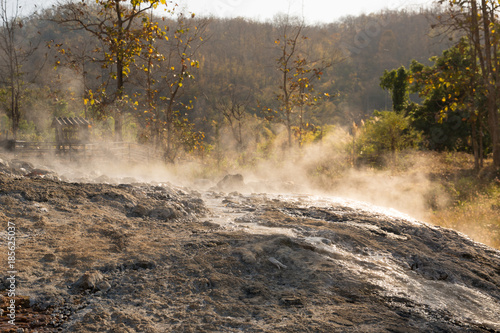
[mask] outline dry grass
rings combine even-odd
[[[474,170],[474,162],[472,156],[462,153],[444,153],[438,154],[434,153],[429,157],[428,172],[430,179],[444,189],[450,199],[448,205],[439,207],[430,207],[430,213],[428,221],[436,225],[454,229],[467,235],[476,241],[500,249],[500,172],[495,170],[491,164],[491,160],[486,160],[484,168],[478,172]]]
[[[392,193],[390,204],[397,209],[436,225],[454,229],[467,235],[476,241],[500,249],[500,171],[493,169],[491,160],[486,160],[484,168],[478,172],[474,170],[474,158],[468,153],[405,152],[399,155],[396,161],[387,161],[386,166],[379,169],[371,169],[367,181],[374,183],[379,190],[382,186]],[[342,176],[336,178],[352,187],[356,187],[357,182],[347,181],[349,174],[344,170]],[[361,173],[354,170],[353,177],[359,181]],[[368,193],[374,191],[366,186],[360,188]],[[385,195],[379,191],[378,201]],[[361,198],[376,204],[380,204],[369,199]],[[379,177],[382,181],[376,183]]]
[[[448,152],[441,153],[435,152],[409,151],[382,159],[384,166],[358,165],[352,168],[350,155],[346,155],[342,140],[338,139],[300,151],[302,155],[298,158],[291,155],[286,158],[269,161],[263,160],[260,164],[229,168],[225,168],[209,163],[201,167],[197,164],[192,170],[203,170],[203,174],[196,174],[194,178],[206,178],[219,179],[228,173],[241,172],[247,178],[247,174],[261,180],[289,180],[305,189],[351,198],[397,209],[414,217],[437,225],[455,229],[484,244],[500,249],[500,172],[491,167],[491,160],[485,160],[485,167],[478,172],[474,170],[474,159],[472,155],[464,153]]]
[[[496,248],[500,250],[500,187],[496,184],[496,190],[492,193],[480,193],[469,200],[461,201],[453,206],[446,209],[433,212],[430,218],[431,223],[445,227],[452,228],[465,234],[477,241]]]

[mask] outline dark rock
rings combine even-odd
[[[177,205],[169,204],[171,205],[166,204],[162,206],[156,207],[150,211],[148,215],[153,218],[158,219],[165,220],[169,220],[181,217],[187,215],[183,212],[182,208],[175,206]]]
[[[49,170],[37,168],[30,171],[30,172],[25,175],[25,177],[40,177],[51,174],[55,174],[50,170]]]
[[[217,183],[217,189],[223,191],[229,192],[230,191],[236,191],[241,189],[245,187],[244,179],[242,175],[240,174],[237,174],[233,175],[226,175],[222,180]]]
[[[151,207],[149,207],[143,204],[137,204],[131,211],[131,216],[136,217],[142,217],[149,216],[150,210],[151,212]]]
[[[30,307],[44,311],[50,308],[56,307],[58,306],[62,306],[65,302],[64,298],[60,295],[49,292],[48,293],[44,293],[40,295],[33,296],[30,300]]]
[[[44,262],[54,262],[56,260],[56,256],[52,253],[51,253],[44,255],[44,257],[39,261]]]
[[[179,218],[187,215],[186,211],[183,207],[192,212],[197,213],[204,211],[204,205],[202,200],[194,198],[194,199],[184,201],[180,204],[171,201],[165,202],[166,201],[161,202],[153,203],[142,202],[134,206],[130,211],[129,215],[133,217],[150,217],[155,219],[164,220],[170,220]]]
[[[187,200],[184,200],[181,202],[182,204],[188,212],[197,213],[195,214],[203,213],[207,211],[204,201],[200,198],[191,198]]]
[[[32,163],[25,161],[18,160],[14,159],[16,160],[12,160],[10,164],[12,168],[19,169],[24,169],[29,172],[35,169],[34,165]]]
[[[106,281],[102,280],[103,281],[100,281],[96,284],[96,288],[100,291],[105,292],[109,291],[111,289],[111,285]]]
[[[302,307],[305,305],[300,297],[292,296],[285,296],[280,299],[280,301],[281,305],[287,307]]]
[[[96,271],[90,271],[92,272],[87,272],[82,275],[79,280],[76,281],[72,286],[74,289],[96,291],[94,290],[98,289],[98,285],[102,282],[104,278],[102,274]]]
[[[126,268],[134,270],[145,269],[152,269],[156,268],[157,265],[155,261],[139,260],[139,261],[126,264]]]
[[[2,158],[0,158],[0,168],[9,168],[9,164],[8,161],[7,161]]]

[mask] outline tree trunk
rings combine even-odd
[[[492,142],[493,159],[493,163],[496,168],[500,168],[500,146],[499,125],[499,121],[497,105],[497,91],[496,87],[498,78],[495,72],[498,69],[493,65],[492,54],[492,45],[490,33],[490,23],[488,9],[486,0],[481,0],[482,12],[483,16],[482,19],[483,23],[484,39],[485,48],[484,49],[487,68],[487,76],[485,77],[488,90],[487,104],[488,106],[488,124]]]
[[[489,130],[492,142],[493,160],[493,164],[496,168],[500,168],[500,145],[499,126],[499,122],[498,111],[496,107],[496,99],[491,98],[492,100],[491,102],[489,96],[488,101],[488,120]]]
[[[479,148],[480,164],[480,168],[483,168],[484,164],[484,151],[483,136],[484,138],[483,129],[483,124],[481,120],[481,118],[479,118]]]
[[[11,119],[12,123],[11,127],[13,136],[13,140],[17,140],[17,134],[19,127],[20,120],[19,99],[20,98],[18,90],[16,89],[16,85],[14,77],[12,75],[11,84],[12,84],[11,91]]]
[[[291,120],[291,112],[287,111],[286,123],[288,138],[288,148],[290,149],[292,146],[292,140],[291,125],[292,127]]]
[[[497,105],[498,98],[497,89],[498,82],[497,63],[493,64],[492,53],[492,39],[490,33],[490,16],[488,12],[487,1],[481,0],[481,14],[480,16],[476,0],[471,0],[471,35],[473,39],[474,47],[478,57],[482,75],[482,79],[487,89],[487,122],[492,142],[493,160],[493,164],[496,168],[500,168],[500,144],[499,121]],[[479,17],[482,21],[482,27],[480,27]],[[482,30],[483,36],[479,35]]]
[[[115,122],[114,126],[115,136],[115,141],[120,142],[123,140],[122,132],[123,124],[123,114],[121,109],[123,106],[123,93],[124,85],[123,70],[123,66],[122,59],[118,58],[117,61],[117,96],[117,106],[115,110]]]
[[[118,106],[115,111],[115,140],[120,143],[123,139],[123,135],[122,131],[123,125],[123,114],[121,109],[123,106],[124,79],[123,75],[124,67],[124,62],[123,56],[119,54],[118,50],[116,54],[117,72],[117,96]],[[117,25],[119,30],[118,37],[119,42],[123,41],[122,34],[123,25],[122,14],[122,10],[120,1],[115,2],[115,8],[117,21]]]
[[[474,168],[476,172],[478,172],[480,168],[479,142],[478,131],[476,122],[472,122],[471,127],[471,138],[472,142],[471,142],[473,150],[474,160]]]
[[[165,127],[166,133],[166,139],[165,154],[164,154],[166,162],[170,163],[174,163],[175,162],[175,158],[176,152],[174,151],[173,138],[173,129],[174,131],[173,122],[174,118],[173,109],[173,102],[172,104],[173,99],[171,99],[167,108],[166,113],[166,129]]]

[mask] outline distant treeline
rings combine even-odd
[[[188,17],[182,20],[172,17],[152,19],[170,28],[165,30],[165,44],[149,52],[156,52],[161,49],[163,54],[173,54],[180,51],[178,42],[201,27],[200,35],[189,46],[192,57],[187,56],[181,61],[173,56],[167,57],[147,71],[148,52],[138,53],[129,68],[124,83],[123,94],[129,99],[126,105],[112,98],[117,89],[112,83],[116,69],[104,64],[106,60],[102,42],[86,31],[60,23],[64,9],[58,6],[17,20],[14,26],[18,28],[16,46],[25,50],[21,71],[23,97],[19,101],[19,135],[29,139],[50,140],[50,124],[53,116],[82,116],[92,119],[102,133],[113,131],[113,108],[122,108],[124,118],[124,139],[158,144],[161,140],[143,129],[153,126],[152,121],[161,122],[161,117],[147,119],[143,116],[151,106],[151,83],[155,86],[158,101],[168,104],[170,97],[167,93],[169,81],[167,71],[182,66],[189,66],[189,74],[180,86],[173,112],[179,128],[198,135],[184,140],[192,149],[199,141],[213,146],[223,128],[231,128],[237,142],[237,126],[253,126],[249,131],[261,131],[264,138],[269,128],[265,120],[269,118],[268,110],[278,108],[282,74],[279,68],[280,48],[276,40],[283,39],[283,15],[270,22],[260,22],[242,18],[229,19]],[[329,63],[314,86],[315,92],[329,97],[316,104],[311,112],[305,113],[302,121],[313,129],[328,125],[349,125],[371,116],[374,110],[390,110],[392,106],[390,94],[379,86],[384,70],[407,66],[414,59],[427,65],[431,56],[440,54],[453,43],[437,29],[432,29],[437,14],[435,10],[422,9],[417,11],[383,11],[375,14],[346,17],[334,23],[302,27],[299,52],[312,66],[323,61]],[[10,136],[10,89],[3,70],[0,97],[3,116],[1,125],[2,137]]]

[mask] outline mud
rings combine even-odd
[[[402,215],[360,203],[334,198],[306,196],[207,191],[200,192],[166,183],[109,184],[62,181],[57,174],[46,169],[4,161],[0,174],[0,254],[3,277],[3,307],[7,301],[7,222],[16,224],[17,312],[16,326],[11,327],[4,311],[0,327],[3,331],[46,332],[467,332],[500,332],[500,253],[451,230],[431,226]]]

